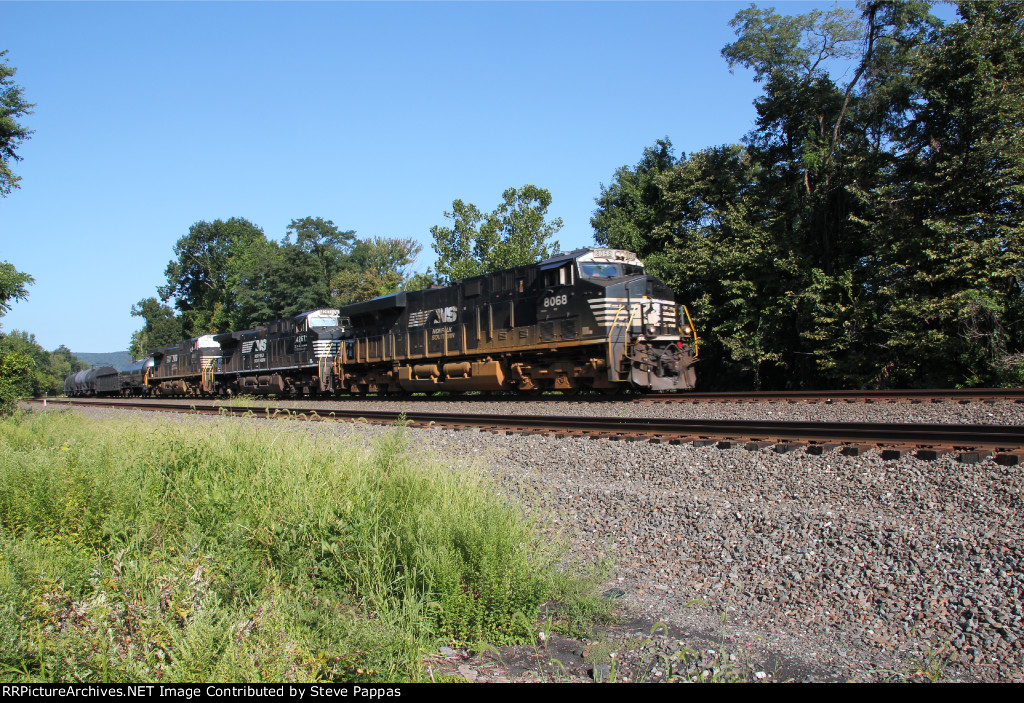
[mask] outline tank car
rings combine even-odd
[[[420,391],[516,390],[534,393],[549,389],[572,393],[586,387],[611,392],[630,386],[653,390],[691,389],[695,382],[696,338],[691,327],[683,325],[671,289],[647,273],[635,254],[621,250],[588,248],[561,254],[539,263],[462,280],[451,286],[397,293],[341,308],[341,315],[350,319],[352,325],[335,364],[336,386],[352,393]]]
[[[151,389],[148,384],[148,379],[155,362],[151,357],[133,362],[119,373],[121,392],[122,396],[133,396],[148,395]]]
[[[65,381],[65,394],[72,397],[101,396],[118,395],[120,391],[120,383],[117,370],[109,365],[80,371],[69,375]]]

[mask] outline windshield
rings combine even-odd
[[[581,277],[588,278],[606,278],[619,277],[629,275],[643,275],[645,272],[642,266],[630,264],[595,262],[579,262]]]
[[[308,328],[323,327],[336,327],[340,325],[339,316],[339,310],[335,309],[325,309],[312,312],[307,316],[307,324]]]

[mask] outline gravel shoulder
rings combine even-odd
[[[1024,681],[1021,556],[1024,549],[1021,467],[958,463],[947,456],[928,463],[909,456],[885,462],[874,451],[858,457],[718,448],[501,435],[472,431],[409,429],[412,445],[430,451],[441,466],[489,473],[502,490],[519,499],[544,530],[568,540],[575,563],[612,565],[603,592],[615,599],[622,624],[584,642],[549,635],[532,647],[503,651],[501,660],[452,650],[431,659],[436,670],[475,680],[588,680],[610,674],[603,665],[614,651],[618,680],[660,680],[673,674],[672,661],[685,678],[735,675],[750,680],[843,681],[922,680],[937,676],[946,681]],[[855,421],[862,410],[874,421],[894,421],[874,404],[627,404],[599,406],[630,414],[653,416],[656,408],[671,412],[768,413],[774,419],[820,419],[801,414],[829,413],[832,419]],[[906,421],[1020,424],[1024,406],[1014,403],[897,404]],[[376,434],[381,428],[349,423],[294,423],[301,431]],[[572,404],[525,403],[535,415],[544,407],[567,415]],[[578,403],[589,414],[611,414]],[[473,411],[460,402],[455,412]],[[90,409],[87,413],[125,412]]]

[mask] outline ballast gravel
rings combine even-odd
[[[571,544],[569,559],[578,564],[609,564],[603,592],[615,600],[626,625],[615,629],[607,643],[580,643],[579,656],[601,647],[617,654],[617,680],[661,680],[675,673],[687,678],[712,678],[731,672],[749,680],[844,681],[919,680],[1024,682],[1023,469],[991,462],[961,464],[949,456],[926,462],[909,455],[885,462],[876,451],[852,458],[834,451],[818,455],[704,447],[432,429],[408,429],[412,446],[431,450],[443,466],[486,472],[543,527]],[[780,419],[895,421],[889,410],[915,422],[1022,424],[1022,403],[938,404],[602,404],[600,408],[653,417],[656,408],[719,417],[711,411],[778,414]],[[306,431],[375,434],[382,428],[351,423],[295,423]],[[607,665],[594,663],[588,676],[608,677]],[[559,404],[563,415],[591,403]],[[556,404],[527,403],[535,415]]]
[[[857,457],[733,449],[503,435],[437,430],[418,432],[455,466],[473,456],[553,530],[572,541],[574,556],[586,561],[614,563],[607,589],[618,593],[623,611],[645,623],[662,622],[702,643],[689,649],[721,648],[768,676],[800,680],[900,680],[938,676],[946,680],[1024,681],[1022,488],[1021,469],[992,463],[962,464],[948,458],[927,462],[908,457],[884,462],[876,452]],[[667,651],[681,645],[671,637],[646,637]]]

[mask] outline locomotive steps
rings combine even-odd
[[[223,405],[211,402],[115,400],[68,400],[56,399],[48,402],[164,411],[314,420],[336,419],[386,424],[405,422],[412,426],[483,430],[510,433],[541,433],[558,437],[575,436],[624,441],[666,442],[673,444],[692,443],[698,446],[716,445],[725,448],[741,446],[754,450],[771,447],[779,454],[801,449],[813,454],[837,450],[849,457],[871,450],[880,450],[883,459],[897,459],[909,452],[926,461],[951,453],[962,462],[975,463],[990,456],[1001,465],[1018,465],[1024,457],[1024,425],[854,422],[829,422],[717,419],[701,419],[485,414],[356,409],[326,406],[316,407],[283,407]]]

